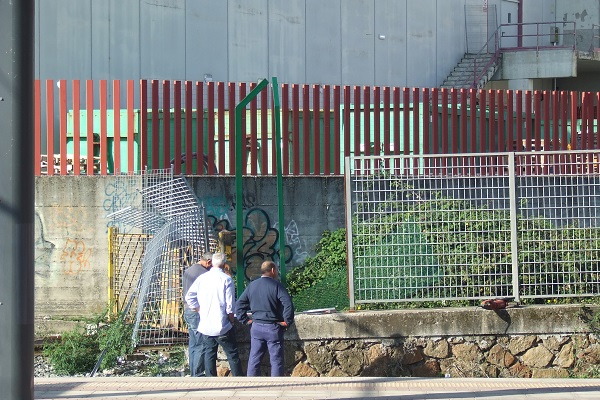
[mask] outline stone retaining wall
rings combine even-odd
[[[447,376],[452,377],[520,377],[549,378],[568,377],[571,370],[582,372],[589,363],[596,364],[600,361],[600,346],[595,335],[555,335],[549,336],[524,335],[520,336],[448,337],[436,339],[422,337],[391,340],[372,341],[358,340],[333,340],[314,342],[297,342],[289,343],[287,351],[289,373],[294,376],[402,376],[425,377]]]
[[[286,332],[286,369],[288,374],[295,376],[400,376],[425,377],[445,376],[454,377],[506,377],[543,378],[577,376],[586,376],[590,370],[600,363],[600,339],[580,317],[584,309],[581,305],[563,306],[531,306],[505,310],[491,311],[473,307],[461,309],[436,309],[343,313],[324,315],[299,315],[293,328]],[[249,328],[240,326],[237,331],[243,365],[246,365],[249,348]],[[224,354],[220,354],[220,374],[226,374],[228,369]],[[263,375],[269,375],[268,357],[264,358]],[[598,312],[596,308],[586,308],[593,313]]]

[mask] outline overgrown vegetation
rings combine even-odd
[[[512,293],[512,266],[510,214],[508,210],[498,209],[486,203],[451,198],[439,192],[415,189],[399,181],[392,181],[386,195],[388,200],[371,209],[372,204],[359,205],[358,217],[353,221],[355,289],[359,300],[400,299],[405,301],[394,303],[385,302],[361,304],[360,308],[377,309],[453,306],[461,306],[478,303],[477,297],[510,297]],[[590,302],[591,298],[563,297],[597,293],[599,277],[596,260],[600,260],[600,232],[599,228],[579,226],[577,219],[558,227],[554,220],[539,216],[521,214],[517,216],[518,246],[517,252],[520,269],[521,295],[530,296],[529,303],[553,303]],[[288,275],[288,285],[298,310],[330,307],[347,308],[346,231],[341,229],[334,232],[325,232],[316,249],[318,253]],[[425,298],[461,299],[455,300],[421,302],[410,300]]]
[[[132,336],[132,325],[119,315],[111,313],[108,310],[70,331],[63,332],[59,340],[46,342],[44,346],[43,355],[49,359],[57,373],[70,375],[90,373],[99,359],[103,351],[105,352],[99,369],[110,368],[116,364],[119,358],[131,354],[133,350]]]
[[[54,370],[59,374],[72,375],[90,372],[94,366],[100,353],[98,341],[94,334],[89,334],[84,327],[80,326],[71,331],[64,332],[58,341],[53,341],[45,343],[43,352],[44,356],[48,357],[53,366]]]
[[[316,255],[306,259],[303,265],[292,270],[287,277],[287,284],[295,306],[298,311],[303,311],[312,309],[329,308],[343,309],[349,306],[347,290],[348,286],[346,259],[347,261],[346,236],[345,228],[334,231],[325,231],[316,247]]]

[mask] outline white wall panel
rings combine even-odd
[[[269,50],[268,41],[268,0],[230,0],[228,9],[229,17],[227,30],[229,37],[229,79],[242,82],[255,82],[263,78],[267,78]]]
[[[436,76],[435,81],[431,82],[428,86],[436,86],[441,85],[444,80],[455,67],[466,51],[464,13],[464,6],[458,2],[448,2],[438,1],[436,9],[436,31],[435,46]]]
[[[92,61],[91,68],[91,79],[97,80],[100,79],[110,79],[111,75],[110,70],[110,54],[111,40],[110,36],[111,26],[110,1],[96,0],[91,0],[91,13],[92,19],[89,25],[91,30],[91,57]]]
[[[440,84],[465,53],[465,5],[483,7],[484,0],[158,0],[36,0],[36,77],[43,79],[138,79],[203,80],[205,75],[212,77],[213,81],[250,81],[277,76],[280,82],[320,84],[381,85],[432,87]],[[528,0],[524,5],[524,21],[576,20],[578,29],[600,23],[600,6],[597,0]],[[510,9],[512,22],[517,23],[516,1],[508,0],[488,0],[488,6],[497,6],[500,22],[506,22],[506,12]]]
[[[269,45],[269,76],[264,76],[269,79],[273,76],[277,77],[279,82],[296,83],[305,81],[306,77],[306,9],[304,0],[290,0],[286,1],[272,1],[268,3],[269,9],[269,29],[268,33]]]
[[[422,87],[435,86],[438,80],[437,74],[436,43],[437,16],[436,7],[438,1],[434,0],[422,0],[418,2],[408,0],[407,5],[407,45],[407,85],[415,87]]]
[[[39,57],[40,61],[39,78],[44,79],[88,79],[92,78],[92,26],[92,18],[90,1],[55,0],[53,1],[40,1],[39,6],[36,10],[40,16],[40,21],[36,29],[39,34]]]
[[[375,38],[374,42],[375,54],[375,73],[374,84],[381,86],[405,86],[407,82],[407,72],[406,68],[407,62],[407,26],[406,22],[407,18],[406,12],[407,0],[379,0],[374,3],[375,25]]]
[[[140,1],[140,49],[141,79],[160,79],[181,80],[185,78],[185,45],[186,41],[185,20],[185,0],[154,0],[150,1]]]
[[[186,40],[185,44],[186,60],[185,66],[186,70],[185,79],[194,81],[212,77],[213,82],[221,81],[225,82],[230,80],[228,72],[229,53],[228,48],[228,32],[226,28],[228,23],[228,9],[226,1],[216,2],[212,0],[187,1],[186,16]]]
[[[343,0],[341,3],[341,27],[342,31],[341,54],[342,84],[369,85],[373,85],[375,73],[374,62],[374,2],[371,0]]]
[[[108,53],[111,55],[108,59],[109,67],[109,76],[119,76],[123,79],[139,79],[141,66],[139,53],[140,45],[140,21],[138,16],[140,15],[140,4],[134,1],[112,0],[108,2],[102,1],[109,5]],[[102,41],[101,37],[95,37],[94,43]]]
[[[345,0],[306,0],[306,67],[306,83],[314,84],[318,83],[341,84],[342,80],[341,62],[341,43],[342,39],[341,32],[340,2]]]

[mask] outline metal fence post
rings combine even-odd
[[[245,287],[245,275],[243,259],[243,247],[244,243],[243,238],[243,176],[245,169],[242,162],[243,158],[243,149],[245,141],[242,130],[242,112],[245,108],[268,84],[268,80],[263,78],[255,88],[236,105],[235,112],[235,131],[230,133],[235,135],[236,139],[236,177],[235,181],[236,185],[236,275],[237,281],[236,283],[237,295],[241,294]]]
[[[518,258],[517,217],[516,175],[515,164],[515,152],[511,152],[507,154],[508,160],[509,184],[509,195],[510,217],[511,254],[512,266],[512,283],[514,299],[516,302],[520,302],[519,288],[520,286],[519,281]]]
[[[351,309],[355,308],[354,277],[353,255],[352,236],[352,201],[351,203],[352,195],[351,196],[352,190],[351,186],[352,182],[350,165],[352,161],[350,157],[346,157],[344,165],[345,172],[344,176],[345,176],[346,217],[347,259],[348,279],[349,301],[349,305]]]

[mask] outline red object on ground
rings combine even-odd
[[[502,299],[489,299],[491,300],[486,300],[482,301],[481,306],[482,308],[492,310],[504,309],[507,307],[508,303],[506,300]]]

